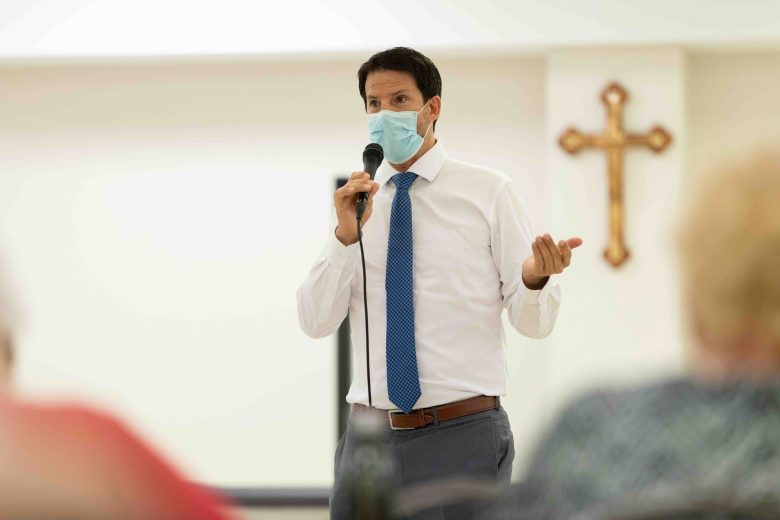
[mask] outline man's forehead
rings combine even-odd
[[[385,95],[399,93],[404,93],[408,95],[421,95],[414,78],[411,74],[399,71],[380,70],[372,73],[367,76],[365,89],[368,96],[381,94]]]

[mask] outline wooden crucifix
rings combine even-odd
[[[658,125],[645,134],[627,133],[623,128],[622,119],[623,107],[628,99],[627,91],[616,83],[612,83],[602,92],[601,99],[607,108],[607,130],[601,134],[583,134],[573,128],[567,129],[559,139],[560,146],[570,154],[575,154],[583,148],[598,148],[606,151],[608,159],[610,232],[608,245],[604,252],[605,259],[614,267],[618,267],[625,262],[629,255],[623,236],[623,187],[624,149],[629,146],[648,146],[653,152],[660,153],[671,141],[671,135],[663,128]]]

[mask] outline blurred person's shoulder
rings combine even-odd
[[[24,433],[33,430],[40,433],[40,436],[58,436],[63,443],[71,438],[81,442],[89,440],[95,436],[102,436],[108,433],[121,431],[126,428],[122,423],[109,414],[84,405],[69,403],[42,403],[18,400],[10,398],[0,399],[0,417],[4,418],[2,422],[10,432]]]
[[[614,423],[637,423],[690,413],[701,414],[703,410],[726,413],[731,409],[750,408],[765,408],[780,413],[780,381],[761,383],[739,381],[715,383],[707,383],[684,378],[672,378],[628,387],[608,387],[592,390],[576,398],[564,407],[558,418],[557,427],[582,433],[614,427]]]
[[[26,482],[36,482],[43,476],[61,492],[55,498],[64,510],[79,506],[72,503],[73,497],[82,497],[77,501],[89,504],[99,511],[116,511],[119,506],[130,519],[155,517],[205,519],[212,520],[228,518],[226,502],[206,489],[192,483],[141,437],[133,432],[129,426],[109,413],[81,404],[43,404],[18,401],[0,397],[0,461],[0,488],[12,489]]]
[[[0,398],[0,459],[3,463],[0,467],[0,516],[24,514],[39,518],[54,518],[58,511],[80,519],[86,503],[95,515],[110,515],[116,508],[112,500],[120,490],[111,477],[110,458],[95,446],[112,420],[103,414],[77,405],[62,405],[22,402],[8,397]],[[40,487],[44,480],[48,485]]]
[[[35,470],[39,465],[52,467],[48,474],[61,476],[66,481],[70,472],[78,473],[82,478],[106,483],[105,478],[110,472],[110,439],[116,439],[126,429],[121,423],[108,414],[83,405],[64,403],[36,403],[6,398],[0,400],[0,450],[7,458],[3,460],[18,460],[20,465]],[[12,453],[5,453],[10,446]]]
[[[601,429],[612,420],[633,420],[637,415],[658,414],[667,413],[675,408],[675,400],[682,396],[689,394],[691,385],[683,379],[672,379],[628,387],[603,387],[589,391],[574,399],[564,407],[559,416],[560,425],[579,429]]]
[[[561,412],[539,447],[536,461],[544,465],[546,461],[557,465],[572,457],[589,461],[587,466],[631,460],[652,465],[660,471],[675,465],[671,460],[684,461],[701,458],[700,465],[705,466],[712,452],[752,434],[762,437],[761,432],[777,431],[780,426],[780,382],[761,384],[746,382],[703,383],[684,378],[675,378],[626,388],[609,388],[591,391],[575,399]]]
[[[602,389],[590,392],[576,399],[564,409],[535,452],[518,499],[518,508],[532,511],[531,518],[562,515],[580,511],[599,503],[662,488],[685,489],[687,493],[708,492],[714,489],[730,489],[735,496],[745,497],[763,493],[780,504],[776,483],[780,464],[780,452],[777,448],[777,433],[780,429],[780,382],[759,383],[746,381],[704,382],[680,378],[625,388]]]

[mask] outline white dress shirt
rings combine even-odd
[[[441,143],[437,143],[408,170],[419,175],[409,190],[413,216],[415,338],[421,396],[414,408],[435,406],[479,395],[505,396],[508,375],[501,312],[506,307],[511,324],[523,335],[539,339],[552,332],[560,302],[560,290],[553,276],[541,291],[529,290],[522,281],[522,262],[530,256],[533,237],[523,204],[510,179],[501,172],[449,159]],[[368,405],[362,270],[359,245],[343,246],[332,232],[325,248],[297,293],[300,327],[311,337],[323,337],[334,333],[349,312],[351,328],[353,381],[346,401]],[[385,163],[375,177],[381,187],[374,198],[372,215],[363,228],[363,241],[366,260],[372,396],[375,408],[397,409],[388,396],[386,366],[386,302],[385,275],[391,206],[396,189],[390,179],[397,172]]]

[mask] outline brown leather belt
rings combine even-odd
[[[500,398],[496,396],[486,396],[482,395],[460,401],[432,407],[414,410],[410,413],[388,411],[376,409],[360,404],[353,404],[353,411],[364,413],[371,411],[372,412],[387,413],[391,430],[405,430],[421,428],[435,423],[454,419],[500,407]]]

